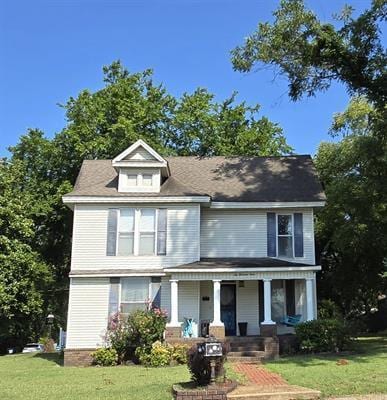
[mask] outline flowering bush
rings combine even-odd
[[[162,340],[165,328],[167,316],[166,312],[157,308],[134,311],[128,318],[124,318],[119,312],[110,317],[106,334],[105,339],[107,346],[116,350],[118,357],[118,361],[120,364],[135,355],[135,349],[139,347],[145,348],[146,353],[150,353],[151,349],[153,343]]]
[[[118,355],[116,350],[112,348],[101,348],[94,351],[96,352],[91,353],[91,355],[93,359],[93,363],[94,365],[103,366],[113,366],[117,364],[118,360]]]
[[[130,356],[130,333],[127,322],[118,312],[109,318],[108,327],[106,335],[105,340],[108,346],[112,348],[116,351],[118,358],[118,363],[122,364],[121,363]]]
[[[135,348],[140,347],[144,347],[150,351],[152,344],[163,339],[163,334],[165,329],[167,318],[166,312],[158,308],[153,308],[145,311],[141,310],[136,311],[129,315],[127,323],[128,323],[128,329],[130,333],[130,345]]]

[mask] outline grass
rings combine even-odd
[[[174,383],[189,381],[189,374],[186,366],[180,366],[164,368],[146,368],[138,366],[107,367],[103,368],[93,367],[88,368],[62,367],[57,354],[25,354],[0,356],[0,400],[86,400],[90,399],[97,400],[124,400],[168,400],[172,398],[171,387]]]
[[[324,396],[333,396],[359,394],[387,393],[387,335],[376,337],[365,337],[359,338],[354,347],[354,351],[348,354],[334,355],[302,355],[286,357],[274,362],[267,362],[266,367],[274,372],[281,374],[290,384],[298,385],[316,389],[321,391]],[[338,360],[344,360],[349,362],[344,365]]]

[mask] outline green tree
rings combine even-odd
[[[8,346],[22,345],[27,340],[36,338],[36,334],[40,333],[41,322],[44,321],[44,294],[51,280],[50,270],[48,266],[31,247],[31,243],[34,233],[34,224],[32,218],[31,202],[32,198],[26,193],[20,191],[19,184],[22,180],[23,169],[18,164],[10,165],[3,162],[0,165],[0,353],[5,352]]]
[[[372,135],[370,120],[376,118],[374,109],[363,97],[353,99],[345,111],[335,115],[331,130],[332,135],[343,134],[343,139],[337,143],[321,143],[315,161],[320,177],[324,183],[328,201],[326,205],[319,213],[316,228],[318,240],[322,250],[322,270],[320,284],[320,292],[323,297],[332,298],[347,314],[368,311],[377,304],[377,296],[386,289],[386,274],[387,247],[387,204],[384,196],[387,179],[387,147],[380,147],[380,139]]]
[[[386,242],[387,222],[387,142],[386,109],[387,81],[386,76],[387,54],[382,44],[380,25],[386,20],[387,0],[374,0],[369,7],[356,18],[352,17],[352,8],[348,6],[336,17],[336,24],[322,22],[312,11],[306,8],[302,0],[282,0],[274,15],[274,23],[260,23],[256,31],[249,36],[243,45],[232,50],[233,67],[238,71],[247,72],[262,65],[270,66],[289,80],[289,97],[295,101],[304,96],[314,96],[320,91],[327,90],[333,81],[341,82],[353,98],[346,111],[336,114],[330,133],[334,136],[342,136],[340,143],[321,143],[316,159],[316,164],[327,194],[327,205],[318,216],[317,233],[318,242],[323,252],[322,292],[325,297],[333,297],[347,313],[370,309],[375,303],[379,292],[385,289],[385,268],[387,256]]]
[[[300,99],[303,95],[314,96],[318,91],[328,89],[333,80],[342,82],[352,94],[365,95],[370,102],[375,103],[380,107],[385,107],[387,92],[387,83],[386,74],[387,56],[381,42],[380,23],[386,19],[387,5],[386,0],[374,0],[370,8],[365,11],[356,19],[352,18],[352,8],[348,6],[335,18],[342,24],[338,29],[333,24],[320,21],[314,12],[306,8],[302,0],[281,0],[279,7],[274,13],[274,23],[260,23],[256,31],[245,39],[245,43],[232,51],[233,68],[239,71],[247,72],[262,64],[277,68],[279,73],[287,77],[289,81],[289,95],[294,100]]]

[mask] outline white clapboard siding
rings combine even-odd
[[[71,270],[90,269],[151,269],[175,266],[199,260],[200,230],[199,224],[200,218],[200,209],[198,205],[178,205],[168,206],[167,245],[167,256],[106,256],[107,221],[109,208],[119,208],[120,205],[113,206],[103,205],[76,205],[74,212],[74,222]],[[154,205],[154,208],[166,206],[164,205]],[[135,207],[144,208],[140,204]]]
[[[267,213],[274,210],[219,210],[203,209],[201,213],[201,220],[200,249],[201,257],[267,257]],[[314,247],[313,218],[313,213],[312,209],[285,209],[278,213],[286,213],[303,212],[304,257],[294,259],[298,262],[315,264]]]
[[[213,282],[208,280],[204,281],[200,281],[200,320],[206,320],[211,322],[213,319]],[[203,298],[209,298],[209,300],[203,300]]]
[[[104,345],[104,335],[106,332],[108,312],[109,296],[109,278],[72,278],[70,285],[69,308],[67,330],[66,348],[95,348]]]
[[[258,281],[244,281],[244,287],[237,287],[237,322],[247,322],[247,335],[259,335],[259,308],[258,285]],[[238,333],[239,336],[239,329],[237,325]]]
[[[199,311],[200,305],[199,301],[200,291],[200,281],[178,281],[178,316],[179,322],[182,322],[182,327],[184,322],[184,318],[193,318],[193,336],[198,337],[199,316]]]
[[[151,160],[155,160],[155,158],[146,150],[141,146],[136,149],[136,150],[129,154],[123,159],[125,160],[129,160],[138,161],[147,160],[147,161]]]

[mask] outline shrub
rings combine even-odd
[[[344,349],[353,341],[355,334],[350,325],[343,320],[337,319],[318,319],[298,324],[295,328],[296,332],[296,335],[300,345],[300,349],[305,352],[337,352]]]
[[[116,350],[112,348],[101,348],[94,351],[96,352],[91,353],[91,355],[93,359],[93,363],[94,365],[103,366],[112,366],[117,365],[118,359],[118,355]]]
[[[167,316],[166,312],[157,308],[146,310],[147,311],[140,310],[136,311],[129,315],[128,320],[128,325],[130,345],[135,348],[140,347],[145,347],[150,351],[152,344],[162,340],[166,324]]]
[[[190,371],[192,380],[196,385],[201,386],[207,385],[210,383],[211,373],[211,369],[209,357],[205,357],[203,353],[198,351],[198,345],[193,345],[188,352],[188,367]],[[224,377],[224,364],[228,350],[228,345],[222,343],[223,356],[217,359],[216,364],[215,371],[216,379],[218,380],[222,377]]]
[[[321,319],[339,319],[343,318],[343,316],[339,308],[333,301],[328,299],[325,299],[320,302],[318,309],[318,318]]]
[[[118,312],[109,318],[108,329],[105,338],[107,345],[112,348],[117,352],[118,360],[120,364],[130,356],[130,333],[127,322]]]
[[[147,347],[138,347],[135,353],[139,360],[142,365],[153,367],[157,367],[166,366],[170,364],[172,359],[172,355],[173,349],[171,345],[158,341],[152,344],[150,351]]]
[[[183,344],[177,344],[173,346],[172,351],[172,360],[179,364],[187,364],[188,358],[188,352],[189,348],[187,345]]]

